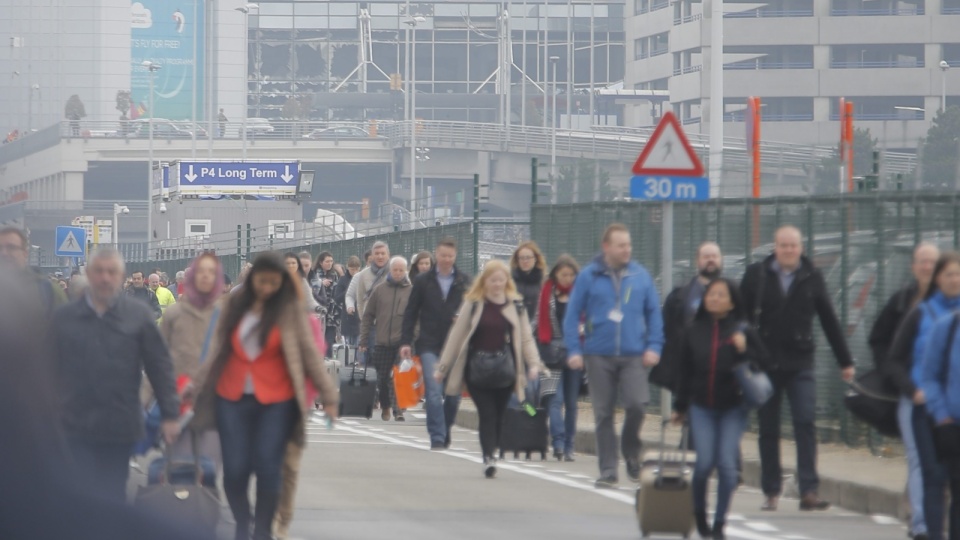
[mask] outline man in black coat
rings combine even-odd
[[[400,354],[400,358],[410,358],[415,331],[419,323],[419,332],[415,344],[425,375],[434,373],[446,338],[455,320],[470,282],[470,276],[458,269],[455,265],[457,251],[454,239],[445,238],[440,241],[435,251],[436,268],[416,276],[404,315]],[[427,420],[427,426],[431,441],[431,450],[448,449],[451,443],[450,431],[456,417],[460,402],[459,396],[444,396],[443,385],[430,376],[424,376]]]
[[[697,275],[684,285],[674,288],[665,299],[662,312],[663,313],[665,342],[660,363],[650,371],[649,381],[671,391],[676,391],[679,383],[677,379],[678,365],[685,327],[692,321],[700,305],[706,286],[711,280],[716,279],[722,274],[723,264],[721,248],[715,242],[705,242],[699,246],[696,256]]]
[[[782,488],[782,472],[780,460],[780,408],[784,391],[789,396],[797,451],[798,477],[801,496],[800,510],[824,510],[830,505],[818,496],[819,479],[816,469],[815,401],[816,397],[814,366],[815,345],[812,326],[814,314],[818,316],[824,332],[838,362],[844,381],[851,381],[855,374],[852,357],[847,346],[842,326],[835,313],[822,274],[803,253],[801,232],[794,226],[783,226],[776,231],[774,253],[761,262],[750,265],[742,278],[741,289],[747,313],[757,327],[770,356],[770,377],[775,389],[774,395],[759,411],[759,443],[762,476],[761,483],[766,499],[761,509],[771,511],[776,510]]]
[[[140,400],[142,373],[146,373],[161,410],[163,435],[168,443],[174,442],[179,434],[179,404],[174,381],[172,362],[152,313],[145,304],[121,293],[124,274],[122,257],[114,249],[105,248],[92,255],[87,270],[89,286],[84,296],[62,307],[55,313],[52,326],[55,346],[55,363],[62,406],[62,422],[67,444],[80,474],[84,475],[87,485],[96,486],[107,499],[125,501],[130,452],[135,442],[144,436],[143,412]]]
[[[135,298],[147,305],[153,313],[155,320],[162,316],[162,310],[155,292],[148,287],[145,281],[143,272],[138,271],[131,273],[131,285],[124,293],[130,297]]]

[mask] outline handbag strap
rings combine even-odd
[[[215,308],[212,314],[210,322],[207,329],[199,360],[200,364],[203,364],[206,358],[213,332],[215,328],[220,314],[220,308]]]

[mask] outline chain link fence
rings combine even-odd
[[[717,241],[724,251],[724,274],[738,280],[748,264],[761,260],[772,252],[773,232],[781,225],[794,224],[804,232],[805,250],[824,275],[836,310],[861,373],[875,365],[867,341],[872,324],[887,299],[910,278],[910,263],[914,246],[922,240],[936,243],[942,249],[956,249],[960,242],[960,195],[952,193],[878,193],[866,195],[769,199],[720,199],[705,203],[675,203],[672,276],[675,287],[695,276],[695,251],[703,241]],[[662,206],[658,203],[614,202],[564,205],[539,205],[532,208],[531,235],[552,261],[563,252],[574,256],[582,265],[599,253],[601,233],[610,222],[622,222],[632,230],[634,257],[649,269],[662,291]],[[895,442],[884,439],[848,414],[842,402],[846,388],[839,376],[839,369],[819,326],[815,325],[817,336],[816,366],[818,427],[822,441],[840,441],[853,446],[868,445],[877,452],[887,451]],[[659,413],[659,396],[656,391],[651,400],[651,410]],[[785,425],[790,425],[788,407],[784,407]]]

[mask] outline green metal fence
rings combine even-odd
[[[725,275],[739,279],[748,263],[760,260],[772,251],[773,231],[782,224],[794,224],[805,233],[805,249],[824,274],[860,373],[874,365],[866,340],[872,324],[887,298],[908,280],[913,247],[921,240],[932,241],[944,249],[956,249],[960,241],[960,195],[952,193],[879,193],[841,197],[761,199],[724,199],[703,203],[675,203],[673,284],[680,284],[694,276],[694,254],[700,242],[717,241],[724,250]],[[552,260],[562,253],[571,254],[584,264],[598,252],[601,233],[610,222],[622,222],[632,230],[634,256],[661,282],[662,216],[660,203],[614,202],[532,207],[531,236]],[[817,423],[823,440],[842,441],[851,445],[870,445],[875,449],[890,444],[850,417],[842,404],[845,388],[831,351],[821,333],[817,337]],[[651,402],[652,410],[658,410],[658,395]]]

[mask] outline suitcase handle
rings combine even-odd
[[[662,484],[666,449],[666,431],[670,420],[664,417],[661,426],[660,446],[659,455],[659,460],[656,480],[657,484]],[[687,465],[687,450],[689,439],[689,424],[685,421],[681,427],[681,440],[680,444],[681,450],[681,466]]]
[[[193,417],[193,412],[192,410],[182,416],[179,420],[181,424],[181,436],[185,433],[189,434],[191,441],[191,449],[195,474],[196,485],[202,487],[204,474],[200,461],[197,437],[195,431],[190,428],[184,429],[185,427]],[[164,443],[163,447],[164,467],[162,476],[160,480],[160,485],[169,485],[170,471],[172,463],[172,455],[171,445]]]

